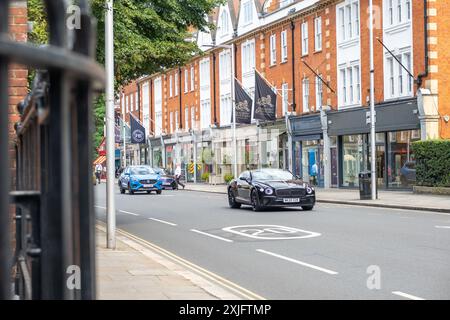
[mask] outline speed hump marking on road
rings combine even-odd
[[[236,226],[226,227],[221,230],[242,236],[262,240],[282,240],[303,239],[317,237],[322,235],[320,233],[299,229],[290,227],[275,225],[244,225],[240,226]]]

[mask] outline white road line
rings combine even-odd
[[[167,224],[173,226],[177,226],[177,224],[173,223],[158,219],[154,218],[149,218],[147,219],[162,223]]]
[[[257,249],[258,252],[273,256],[287,261],[291,262],[323,272],[332,275],[336,275],[339,273],[334,271],[320,267],[307,263],[297,260],[284,256],[261,249]]]
[[[435,226],[435,228],[442,229],[450,229],[450,226]]]
[[[190,231],[207,236],[218,239],[219,240],[225,241],[228,242],[233,242],[232,240],[224,238],[214,235],[197,230],[193,229],[190,230]]]
[[[139,216],[139,214],[134,213],[122,210],[119,210],[119,212],[135,216]]]
[[[93,207],[97,208],[106,210],[108,208],[101,206],[97,206],[97,205]]]
[[[423,298],[421,298],[410,294],[404,293],[400,291],[393,291],[392,294],[407,298],[413,300],[426,300]]]

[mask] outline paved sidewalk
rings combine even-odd
[[[97,226],[97,298],[101,300],[226,300],[238,300],[242,299],[222,287],[207,280],[184,267],[173,262],[152,250],[125,236],[117,233],[117,250],[110,250],[106,248],[106,234],[103,226]]]
[[[333,189],[324,189],[318,188],[316,191],[317,202],[357,205],[392,208],[396,209],[421,210],[450,213],[450,196],[415,194],[411,191],[379,191],[378,195],[379,199],[374,201],[370,200],[359,200],[359,190]],[[194,184],[190,183],[186,185],[186,190],[219,193],[226,193],[226,185]]]

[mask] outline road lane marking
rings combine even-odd
[[[118,227],[116,230],[118,234],[130,239],[141,245],[143,245],[161,255],[172,260],[174,262],[201,276],[224,287],[248,300],[266,300],[265,298],[231,281],[197,265],[187,260],[182,258],[163,248],[123,230]],[[97,220],[97,228],[106,233],[106,225],[104,222]]]
[[[190,231],[207,236],[218,239],[219,240],[225,241],[228,242],[233,242],[233,241],[229,239],[223,238],[219,236],[214,235],[200,231],[195,229],[191,229]]]
[[[450,229],[450,226],[435,226],[435,228],[442,229]]]
[[[409,294],[399,291],[393,291],[392,294],[407,298],[413,300],[424,300],[426,299],[422,298]]]
[[[322,235],[319,233],[295,228],[276,225],[243,225],[237,226],[226,227],[221,230],[242,236],[260,240],[282,240],[303,239],[317,237]]]
[[[119,212],[126,214],[135,216],[139,216],[139,214],[134,213],[122,210],[119,210]]]
[[[147,219],[162,223],[167,224],[173,226],[177,226],[177,224],[162,220],[154,218],[149,218]]]
[[[317,266],[307,263],[297,260],[281,255],[264,250],[260,249],[257,249],[258,252],[273,256],[287,261],[301,265],[307,267],[326,273],[332,275],[336,275],[339,273],[334,271]]]

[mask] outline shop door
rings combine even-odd
[[[332,187],[337,187],[338,185],[338,168],[337,153],[337,149],[338,148],[335,147],[331,148],[331,183]]]

